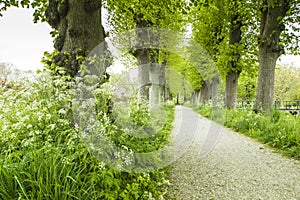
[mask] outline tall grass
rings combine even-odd
[[[129,173],[116,170],[109,167],[94,157],[82,143],[74,124],[71,106],[72,94],[69,89],[73,87],[73,83],[63,76],[56,77],[43,72],[36,81],[23,81],[21,87],[3,91],[0,97],[0,199],[8,200],[19,199],[109,199],[163,199],[168,183],[166,169],[140,173]],[[158,146],[165,144],[165,140],[171,130],[171,125],[174,109],[169,109],[170,119],[163,130],[162,137],[156,140],[153,145]],[[125,142],[130,144],[130,140]]]

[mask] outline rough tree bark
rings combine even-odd
[[[161,73],[160,66],[158,66],[157,61],[158,56],[156,55],[158,51],[148,48],[146,49],[141,49],[135,50],[134,56],[137,58],[138,64],[138,78],[139,84],[138,97],[139,99],[143,99],[150,100],[153,104],[152,100],[154,99],[158,99],[154,101],[159,103],[161,93],[159,87],[160,89],[160,79]]]
[[[192,95],[191,100],[191,104],[198,106],[199,104],[199,100],[200,90],[197,90],[193,92]]]
[[[207,104],[210,98],[210,96],[209,87],[205,81],[204,81],[200,90],[200,103],[203,105]]]
[[[161,66],[158,63],[158,58],[159,50],[157,49],[151,49],[150,52],[150,71],[149,69],[150,85],[151,83],[149,90],[150,88],[149,95],[149,102],[151,106],[156,105],[157,105],[161,102],[160,84],[160,75],[161,71],[160,70]]]
[[[232,55],[234,58],[229,62],[230,70],[227,74],[226,77],[225,99],[225,107],[232,109],[235,108],[237,96],[238,83],[238,79],[241,72],[238,65],[239,60],[240,56],[240,53],[235,50]],[[242,33],[241,29],[243,24],[242,23],[241,18],[237,12],[232,18],[231,23],[231,27],[229,41],[229,47],[233,46],[234,50],[235,48],[241,42],[242,38]]]
[[[216,76],[214,78],[213,76],[212,82],[210,87],[211,91],[212,102],[214,107],[216,107],[218,103],[218,96],[219,82],[219,78],[220,77]]]
[[[50,0],[46,12],[46,16],[51,27],[58,31],[59,35],[55,42],[54,46],[60,53],[53,58],[53,61],[56,65],[61,66],[66,68],[68,73],[72,76],[76,75],[79,69],[80,61],[77,60],[78,56],[87,56],[90,51],[99,44],[104,41],[105,35],[101,20],[101,14],[102,0],[67,0],[63,1],[59,0]]]
[[[140,49],[136,49],[133,55],[137,58],[139,66],[138,68],[139,84],[139,93],[138,95],[139,99],[144,99],[149,100],[149,104],[158,104],[160,99],[159,81],[160,71],[156,63],[158,63],[158,56],[159,50],[150,48],[144,48]],[[147,30],[142,28],[152,27],[153,23],[149,20],[145,20],[143,14],[134,14],[134,20],[136,28],[138,28],[137,32],[138,42],[141,37],[141,43],[137,45],[141,47],[146,47],[151,44],[144,44],[145,40],[142,38],[148,38],[149,34]]]
[[[160,65],[159,80],[159,84],[160,92],[159,90],[161,101],[162,102],[166,101],[167,97],[166,90],[166,81],[165,74],[166,62],[168,61],[163,61],[161,67]]]
[[[233,72],[229,72],[226,77],[226,81],[225,98],[225,107],[232,109],[235,108],[236,104],[237,94],[238,84],[238,80],[240,72],[238,71],[231,71]]]
[[[158,64],[152,63],[150,67],[150,82],[151,82],[149,98],[150,105],[153,106],[158,105],[161,101],[160,96],[161,98],[160,87],[160,66]]]
[[[138,91],[138,98],[140,99],[144,99],[149,100],[149,94],[150,78],[149,76],[150,66],[149,50],[150,49],[140,49],[135,51],[134,55],[137,59],[138,63],[138,82],[139,86]]]
[[[270,3],[271,1],[267,0],[263,0],[263,5],[261,13],[260,35],[259,42],[259,70],[257,90],[256,97],[256,102],[254,108],[256,112],[265,112],[271,109],[273,104],[274,88],[274,81],[276,62],[279,57],[283,52],[283,48],[280,44],[280,35],[285,28],[282,20],[286,15],[289,8],[289,0],[275,0]]]

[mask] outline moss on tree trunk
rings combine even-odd
[[[50,0],[46,12],[46,16],[51,27],[58,31],[59,35],[56,40],[54,46],[60,53],[53,58],[54,64],[66,68],[67,72],[72,76],[76,75],[79,69],[80,61],[78,60],[78,56],[87,56],[89,52],[99,44],[104,41],[105,35],[101,20],[101,0],[67,0],[63,1],[57,0]]]

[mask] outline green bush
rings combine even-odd
[[[75,125],[72,114],[72,91],[73,83],[67,77],[61,76],[56,77],[44,71],[34,80],[20,82],[21,87],[3,91],[0,97],[0,199],[8,200],[17,199],[152,199],[163,198],[168,182],[166,169],[157,170],[152,172],[136,173],[127,173],[110,168],[94,157],[82,143]],[[158,148],[165,144],[170,131],[174,109],[170,107],[168,124],[151,144],[152,145],[139,143],[141,150],[149,148]],[[119,138],[123,145],[136,145],[135,141],[124,138]],[[116,128],[116,134],[123,133],[111,123],[106,123],[107,129]],[[141,123],[140,119],[136,116],[137,123]],[[114,139],[118,140],[115,134]]]
[[[207,118],[211,118],[211,115],[212,107],[208,106],[199,106],[198,108],[194,108],[194,110],[195,110],[201,114],[203,116]]]
[[[199,113],[203,116],[212,120],[222,125],[225,123],[225,119],[226,109],[225,109],[221,106],[211,107],[213,106],[204,106],[202,105],[198,107],[193,107],[194,110]]]

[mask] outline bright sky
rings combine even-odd
[[[50,35],[51,29],[47,23],[43,23],[33,24],[33,11],[28,9],[14,8],[9,8],[7,11],[2,13],[4,17],[0,17],[0,25],[1,29],[0,34],[0,62],[6,62],[10,63],[14,65],[18,68],[25,70],[32,70],[41,69],[43,65],[39,62],[43,56],[43,53],[46,51],[53,52],[53,41]]]
[[[32,15],[33,11],[28,9],[15,8],[11,8],[2,14],[5,15],[0,18],[0,62],[6,62],[10,63],[14,65],[18,68],[25,70],[32,70],[41,69],[42,65],[40,61],[45,51],[52,52],[53,50],[53,41],[50,35],[51,27],[46,23],[42,23],[34,24]],[[291,64],[293,63],[299,67],[300,67],[300,56],[282,56],[280,63],[286,63]]]

